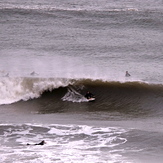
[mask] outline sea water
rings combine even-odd
[[[129,0],[91,0],[87,1],[83,0],[56,1],[48,0],[31,1],[7,0],[1,0],[0,5],[0,110],[0,161],[7,163],[33,162],[82,163],[115,163],[119,162],[132,163],[161,163],[163,159],[163,119],[162,121],[163,113],[162,109],[163,103],[163,9],[163,2],[160,0],[137,1]],[[90,103],[84,96],[88,90],[95,95],[96,100]],[[35,145],[43,140],[47,143],[43,145]],[[126,71],[130,73],[130,77],[125,76]]]

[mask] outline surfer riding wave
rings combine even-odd
[[[90,92],[88,91],[85,96],[85,98],[89,99],[94,98],[94,95]]]

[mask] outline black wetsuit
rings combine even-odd
[[[84,96],[88,99],[89,99],[93,97],[93,94],[89,92]]]

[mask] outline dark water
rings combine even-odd
[[[41,110],[46,112],[73,112],[73,111],[77,112],[75,108],[80,107],[80,112],[85,112],[86,107],[90,112],[98,111],[115,112],[119,113],[121,119],[125,116],[129,118],[147,117],[155,116],[153,117],[162,116],[162,111],[161,107],[163,103],[163,89],[162,85],[148,84],[136,82],[128,82],[124,83],[114,82],[103,82],[99,80],[94,81],[88,80],[82,80],[76,82],[72,85],[62,88],[60,88],[50,91],[44,92],[40,98],[32,101],[32,103],[41,103],[43,108]],[[86,94],[87,90],[91,90],[96,97],[96,101],[88,104],[86,100],[83,96]],[[29,103],[31,102],[26,102]]]
[[[91,0],[87,1],[83,0],[55,1],[37,1],[1,0],[0,5],[0,114],[0,161],[5,163],[34,162],[54,162],[61,163],[65,162],[114,163],[145,163],[162,162],[163,140],[163,112],[162,108],[163,104],[163,31],[163,0],[136,1],[120,0],[113,1],[99,0]],[[96,100],[90,103],[84,96],[88,90],[95,95]],[[46,144],[42,146],[33,145],[40,142],[45,139]],[[125,71],[129,71],[131,77],[125,77]],[[34,144],[28,146],[27,143]]]

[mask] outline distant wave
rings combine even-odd
[[[144,9],[144,10],[132,7],[131,8],[127,7],[121,8],[112,8],[98,7],[92,6],[94,7],[88,6],[79,7],[65,6],[60,6],[40,5],[18,5],[6,4],[0,6],[0,14],[3,15],[7,15],[12,16],[15,14],[20,14],[21,16],[25,15],[30,17],[31,16],[35,15],[35,19],[36,18],[40,19],[40,14],[42,17],[41,19],[46,19],[50,17],[55,18],[59,18],[68,19],[71,17],[77,17],[82,19],[79,21],[84,21],[85,24],[87,24],[87,19],[92,18],[90,19],[99,17],[100,19],[100,26],[101,28],[107,25],[112,25],[114,26],[115,21],[125,26],[138,25],[142,27],[144,26],[150,28],[155,28],[162,29],[162,22],[160,21],[162,18],[162,11],[157,12],[159,11],[148,10]],[[97,20],[97,23],[96,21],[92,23],[99,25]],[[114,21],[110,21],[110,18],[112,20]],[[136,11],[136,14],[132,14],[135,13]]]
[[[58,11],[56,10],[65,11],[85,11],[83,12],[88,11],[111,11],[109,12],[114,11],[114,12],[129,11],[139,11],[139,9],[137,8],[132,7],[114,8],[116,7],[105,8],[105,6],[91,6],[87,5],[83,6],[68,6],[70,7],[62,6],[54,6],[42,4],[38,5],[24,5],[8,4],[4,4],[0,6],[0,9],[16,9],[33,10],[37,10],[54,11]]]
[[[0,10],[8,9],[13,10],[24,10],[47,11],[77,11],[82,12],[80,11],[87,12],[85,11],[90,12],[88,11],[93,12],[129,12],[155,12],[159,13],[162,11],[157,9],[157,10],[146,8],[143,9],[142,7],[140,8],[132,6],[125,6],[119,5],[121,6],[103,5],[93,5],[89,4],[81,5],[73,5],[69,4],[65,5],[62,4],[58,5],[52,4],[54,5],[48,4],[42,4],[44,3],[36,4],[14,4],[6,3],[4,4],[0,4]]]

